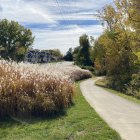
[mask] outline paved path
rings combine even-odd
[[[87,80],[82,82],[80,85],[81,90],[84,96],[89,103],[96,111],[109,125],[111,127],[117,131],[124,140],[140,140],[140,104],[137,104],[125,99],[121,97],[111,93],[107,91],[102,88],[95,85],[95,81],[98,79],[89,79]]]

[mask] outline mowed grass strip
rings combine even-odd
[[[67,110],[67,114],[55,118],[49,119],[41,119],[37,118],[21,121],[6,120],[0,122],[0,140],[121,140],[121,139],[117,132],[111,129],[99,116],[90,106],[85,100],[80,91],[79,85],[77,83],[76,93],[74,101],[75,103],[72,107]]]

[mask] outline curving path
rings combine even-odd
[[[140,104],[137,104],[109,92],[100,87],[96,86],[95,83],[97,79],[93,78],[95,79],[89,79],[85,81],[81,82],[80,87],[81,91],[85,98],[88,102],[96,111],[109,125],[112,128],[117,131],[124,140],[140,140]]]

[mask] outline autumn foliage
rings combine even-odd
[[[114,6],[110,5],[105,6],[100,12],[99,17],[102,21],[105,28],[105,29],[102,35],[95,41],[93,49],[93,58],[95,70],[98,75],[106,75],[107,77],[108,82],[108,86],[114,89],[116,89],[120,91],[125,91],[126,93],[126,89],[133,78],[132,76],[133,74],[137,74],[139,70],[139,66],[137,66],[138,57],[135,54],[140,51],[139,48],[140,47],[139,42],[139,28],[140,18],[139,5],[140,7],[138,0],[115,0],[114,2]]]
[[[75,80],[80,80],[80,78],[84,78],[91,77],[91,75],[89,71],[87,71],[83,70],[78,67],[74,66],[68,66],[54,65],[56,64],[50,65],[27,64],[21,63],[9,62],[4,60],[0,60],[0,118],[7,116],[24,116],[38,115],[36,116],[45,115],[49,116],[48,115],[61,111],[65,108],[69,107],[72,103],[74,91],[74,84],[73,84]]]

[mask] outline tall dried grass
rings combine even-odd
[[[63,109],[71,105],[72,103],[73,94],[73,90],[74,88],[73,83],[75,80],[79,80],[85,78],[91,77],[91,76],[90,72],[83,70],[78,67],[74,66],[64,66],[55,64],[51,65],[46,65],[30,64],[10,62],[4,60],[0,60],[0,118],[7,116],[11,116],[28,115],[26,116],[33,115],[48,115],[52,113],[58,112]]]

